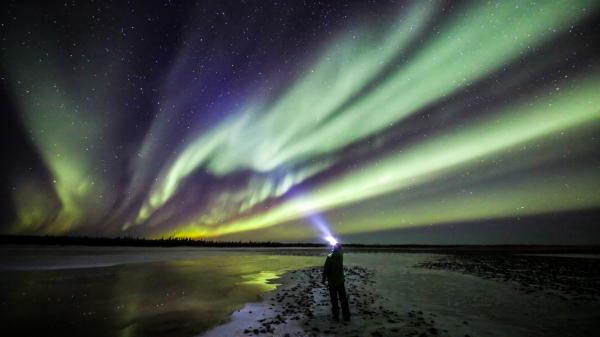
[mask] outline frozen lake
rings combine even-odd
[[[326,252],[319,249],[278,249],[123,248],[53,247],[2,247],[0,262],[0,310],[3,330],[11,336],[57,335],[72,336],[194,336],[227,321],[232,313],[249,303],[259,301],[262,293],[276,289],[273,280],[287,271],[321,265]],[[513,284],[448,270],[417,268],[417,264],[440,258],[435,254],[377,253],[347,253],[344,260],[347,265],[365,267],[374,271],[375,289],[384,300],[381,304],[402,314],[411,310],[435,313],[438,331],[448,331],[448,335],[529,336],[594,336],[600,321],[600,304],[597,300],[575,301],[543,292],[525,293]]]

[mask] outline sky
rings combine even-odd
[[[600,243],[600,44],[600,1],[549,0],[533,2],[519,1],[13,1],[2,2],[0,29],[1,42],[0,71],[2,117],[1,234],[179,237],[252,241],[318,242],[330,234],[345,242],[368,243],[495,244],[512,243],[574,244]]]

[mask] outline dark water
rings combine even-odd
[[[286,270],[321,264],[321,258],[313,256],[275,256],[242,251],[238,252],[175,254],[175,260],[169,260],[169,255],[157,254],[157,262],[130,263],[104,267],[94,267],[93,260],[81,258],[81,252],[76,252],[79,260],[74,263],[68,259],[74,255],[65,252],[50,258],[41,256],[34,259],[21,257],[20,265],[37,270],[14,270],[17,265],[8,263],[10,256],[3,255],[4,270],[0,271],[0,311],[2,331],[7,332],[7,336],[192,336],[226,320],[231,312],[242,307],[244,303],[256,301],[261,293],[275,288],[269,281]],[[105,253],[102,261],[113,263],[130,262],[127,254],[107,257]],[[54,266],[70,268],[49,270]],[[71,268],[83,264],[89,268]]]

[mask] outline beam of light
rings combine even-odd
[[[584,79],[578,79],[569,89],[549,94],[535,102],[527,101],[504,109],[489,117],[474,121],[469,127],[459,127],[435,138],[417,144],[399,153],[365,165],[283,204],[257,216],[234,222],[209,230],[203,230],[203,234],[215,236],[271,226],[298,218],[301,205],[309,204],[313,210],[324,211],[361,201],[441,178],[452,171],[477,167],[481,160],[511,149],[517,150],[534,142],[542,142],[549,137],[568,129],[599,121],[600,113],[599,76],[590,76]],[[535,206],[524,209],[502,209],[499,215],[494,208],[486,207],[476,213],[479,217],[541,213],[553,210],[577,209],[600,206],[600,197],[594,184],[588,184],[592,176],[587,174],[585,179],[577,179],[577,188],[562,196],[559,203],[534,202]],[[535,197],[534,189],[524,191],[515,188],[514,195],[529,201]],[[180,231],[174,231],[175,235],[194,235],[196,226],[192,225]],[[558,186],[550,184],[534,185],[539,191],[560,190]]]
[[[301,202],[296,206],[300,207],[296,210],[305,218],[309,221],[311,225],[318,233],[319,237],[323,238],[326,241],[330,242],[333,237],[330,227],[325,219],[323,215],[316,211],[311,204]],[[296,193],[296,196],[300,196],[302,194]]]
[[[331,246],[334,246],[338,244],[338,242],[334,237],[330,236],[326,236],[325,238]]]
[[[236,167],[232,164],[237,157],[238,167],[247,160],[258,160],[262,165],[247,165],[258,170],[267,170],[286,162],[290,164],[306,158],[317,158],[359,141],[401,121],[431,104],[467,87],[553,38],[560,32],[588,15],[595,6],[586,1],[548,1],[539,3],[508,2],[499,4],[477,3],[440,28],[440,34],[427,44],[413,57],[382,78],[378,84],[338,111],[305,123],[308,127],[297,133],[299,120],[312,119],[312,114],[297,113],[293,105],[287,109],[267,110],[266,117],[278,120],[276,124],[264,124],[264,118],[255,119],[252,114],[245,114],[224,126],[220,137],[200,137],[198,144],[212,144],[211,148],[191,146],[185,150],[192,152],[178,159],[190,165],[190,171],[204,164],[211,172],[225,173]],[[596,118],[597,111],[591,101],[596,102],[596,79],[588,78],[564,95],[544,97],[544,101],[532,101],[498,112],[494,120],[476,122],[470,127],[424,143],[400,155],[390,156],[316,188],[306,198],[319,210],[326,210],[357,202],[433,179],[448,170],[468,165],[479,158],[547,136],[562,129],[576,126]],[[201,222],[191,223],[178,231],[184,235],[198,233],[218,235],[268,226],[298,218],[297,201],[291,200],[276,208],[249,218],[204,228]],[[176,168],[166,173],[169,189],[158,184],[152,193],[162,195],[160,202],[152,204],[154,210],[173,195],[179,182],[185,175]],[[302,102],[327,102],[331,97],[327,88],[318,87],[320,91],[303,91]],[[274,139],[293,139],[293,142],[274,142],[285,146],[265,147],[254,144],[248,139],[260,139],[268,145]],[[247,156],[249,143],[257,151]],[[342,60],[351,56],[339,55]]]
[[[308,219],[314,227],[318,230],[321,237],[326,239],[327,241],[331,241],[330,238],[333,238],[331,231],[323,216],[317,213],[313,213],[308,216]]]

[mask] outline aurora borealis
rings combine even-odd
[[[535,2],[513,1],[250,2],[145,2],[133,3],[78,2],[26,4],[17,2],[2,5],[2,83],[5,111],[6,154],[2,233],[21,234],[196,237],[235,240],[315,240],[320,236],[310,218],[315,213],[343,238],[361,243],[374,237],[385,243],[494,242],[502,232],[502,240],[522,243],[599,242],[600,230],[592,225],[600,212],[600,51],[599,46],[600,2],[550,0]],[[437,228],[451,234],[446,240],[427,236]],[[469,223],[468,230],[452,230]],[[403,231],[419,234],[408,238]],[[488,222],[498,223],[491,231]]]

